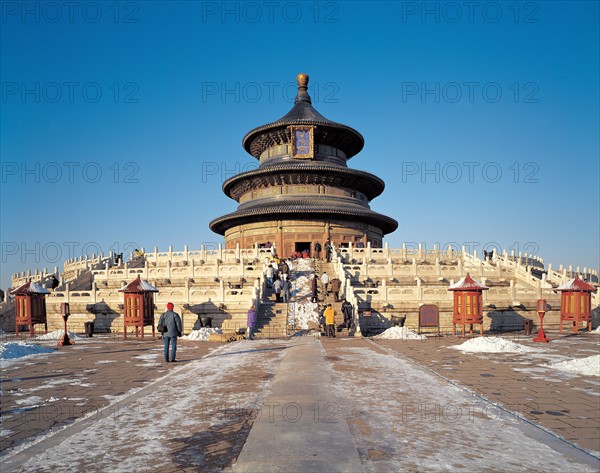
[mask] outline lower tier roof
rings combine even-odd
[[[210,229],[219,234],[224,235],[227,230],[235,226],[260,222],[282,220],[315,220],[319,221],[328,220],[343,220],[368,224],[381,229],[384,234],[388,234],[396,230],[399,223],[394,219],[365,208],[355,207],[350,209],[340,208],[329,208],[313,203],[306,204],[276,205],[239,210],[215,219],[209,223]]]

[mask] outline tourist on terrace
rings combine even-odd
[[[285,303],[289,303],[290,295],[290,291],[291,285],[285,274],[284,273],[284,277],[282,281],[282,286],[283,300]]]
[[[281,301],[282,282],[279,278],[275,280],[273,284],[273,288],[275,292],[276,298],[276,302],[278,303],[282,302]]]
[[[323,286],[324,297],[325,296],[326,298],[328,294],[329,284],[331,280],[331,279],[328,274],[324,271],[322,276],[321,278],[321,282]]]
[[[316,242],[314,245],[315,258],[318,259],[320,259],[320,252],[322,249],[320,243]]]
[[[182,322],[179,314],[173,311],[174,307],[173,303],[169,302],[167,305],[167,311],[161,315],[158,325],[165,325],[167,329],[163,334],[164,344],[164,358],[166,362],[176,362],[176,356],[177,338],[182,335]],[[169,346],[171,343],[171,352],[169,358]]]
[[[248,334],[247,338],[251,340],[255,339],[254,338],[254,335],[256,323],[256,319],[257,319],[255,310],[253,306],[251,306],[247,314],[247,322]]]
[[[264,273],[267,279],[267,284],[268,288],[272,288],[273,286],[273,282],[275,273],[275,269],[274,269],[272,264],[269,264],[267,268]]]
[[[331,259],[333,249],[330,241],[328,238],[325,244],[325,249],[326,261],[330,263]]]
[[[348,329],[349,331],[351,328],[351,326],[353,322],[353,308],[351,304],[346,300],[343,297],[341,308],[344,319],[344,323]]]
[[[341,280],[340,280],[336,277],[331,280],[331,290],[334,296],[335,303],[339,301],[339,292],[341,288]]]
[[[311,289],[312,295],[311,302],[316,303],[314,302],[318,302],[318,276],[315,274],[313,279],[311,281]]]
[[[327,338],[336,338],[335,331],[335,312],[331,304],[328,304],[326,309],[324,313],[326,324],[326,334]]]

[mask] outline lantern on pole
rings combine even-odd
[[[58,343],[58,346],[69,346],[75,344],[74,340],[71,340],[68,334],[67,325],[67,321],[70,314],[70,308],[69,303],[61,303],[60,307],[61,311],[61,315],[63,319],[64,323],[64,334]]]
[[[546,299],[538,299],[536,304],[538,314],[540,319],[540,327],[536,337],[532,340],[535,342],[541,342],[546,343],[550,341],[545,335],[543,328],[543,319],[547,308]]]

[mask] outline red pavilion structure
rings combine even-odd
[[[563,322],[568,322],[572,324],[573,333],[578,333],[579,326],[582,322],[586,323],[588,331],[592,331],[591,314],[591,293],[597,291],[597,288],[582,280],[576,276],[555,289],[561,293],[560,334],[563,330]]]
[[[490,288],[476,281],[468,274],[447,289],[454,292],[453,319],[453,335],[456,335],[456,324],[461,325],[462,329],[463,338],[465,334],[465,325],[470,325],[469,334],[472,335],[474,324],[479,324],[480,328],[480,335],[483,335],[483,313],[482,292]]]
[[[15,332],[17,337],[19,333],[19,326],[28,324],[30,336],[34,337],[34,324],[44,324],[47,333],[47,320],[45,296],[51,292],[34,282],[28,282],[11,292],[15,297],[15,316],[16,327]]]
[[[152,325],[152,336],[155,337],[154,314],[154,305],[153,294],[159,292],[157,288],[153,286],[138,276],[135,280],[118,290],[124,293],[124,314],[123,318],[124,330],[124,338],[127,338],[127,326],[135,326],[135,336],[138,337],[138,332],[141,328],[141,337],[144,338],[144,326]]]

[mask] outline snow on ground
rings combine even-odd
[[[4,368],[12,363],[9,360],[13,361],[23,359],[28,359],[36,355],[53,353],[56,350],[22,341],[17,341],[15,342],[7,342],[0,344],[0,367]]]
[[[318,303],[310,302],[311,298],[310,281],[314,274],[310,259],[297,259],[293,265],[293,269],[291,281],[292,285],[292,289],[291,294],[295,301],[289,304],[289,313],[288,317],[291,324],[295,322],[296,329],[307,329],[313,327],[318,326]]]
[[[64,333],[64,329],[58,329],[54,331],[43,335],[41,335],[35,338],[37,340],[59,340],[63,337]],[[68,334],[69,338],[74,339],[80,339],[84,338],[72,332],[68,332]]]
[[[269,349],[270,357],[265,361],[265,350],[255,348],[261,344],[254,341],[242,341],[214,351],[209,356],[179,366],[163,378],[144,388],[134,388],[124,395],[115,398],[104,414],[98,413],[92,414],[91,422],[80,431],[77,426],[71,436],[58,432],[56,445],[29,459],[21,467],[21,471],[77,473],[81,471],[152,472],[170,469],[179,456],[198,465],[198,471],[202,470],[205,452],[195,447],[196,439],[215,426],[227,423],[231,416],[260,405],[263,389],[267,381],[262,381],[256,394],[240,393],[238,384],[240,376],[250,368],[260,364],[267,373],[273,374],[286,351],[277,347]],[[20,446],[8,453],[19,452],[35,441]],[[138,397],[132,394],[146,388],[145,394]],[[165,436],[175,441],[166,443]],[[215,397],[215,389],[219,390],[219,395]],[[42,439],[53,435],[47,433]],[[172,452],[175,444],[177,451]]]
[[[592,333],[600,333],[600,326],[599,326],[594,330],[592,330]]]
[[[180,337],[185,340],[191,340],[208,341],[211,334],[215,333],[219,334],[223,331],[219,328],[203,327],[198,330],[193,330],[190,334]]]
[[[523,431],[522,427],[534,429],[515,414],[504,410],[444,381],[430,373],[418,368],[403,357],[380,353],[370,349],[345,347],[334,352],[337,358],[333,365],[331,392],[336,394],[343,405],[328,406],[330,411],[341,411],[348,420],[356,447],[361,455],[371,457],[363,465],[367,473],[412,471],[431,472],[478,471],[511,472],[554,472],[561,473],[565,471],[594,472],[595,468],[581,464],[561,454]],[[357,360],[368,360],[370,369],[355,369],[350,374],[346,368],[355,364]],[[342,371],[335,371],[335,366],[344,367]]]
[[[289,309],[289,321],[296,324],[296,329],[303,329],[314,328],[318,323],[318,304],[307,301],[298,301],[290,304]]]
[[[372,338],[381,339],[400,339],[405,340],[410,339],[419,340],[426,339],[426,335],[421,335],[406,327],[401,327],[396,326],[389,328],[382,333]]]
[[[535,352],[537,349],[521,345],[516,343],[499,337],[479,337],[470,339],[459,345],[452,346],[448,348],[459,350],[465,353],[520,353]]]
[[[136,364],[136,366],[153,366],[159,364],[160,364],[161,358],[161,353],[149,353],[147,354],[139,355],[132,357],[133,359],[145,361],[147,363],[140,364]]]
[[[557,370],[592,376],[600,376],[600,355],[595,355],[584,358],[578,358],[548,365],[547,367]]]

